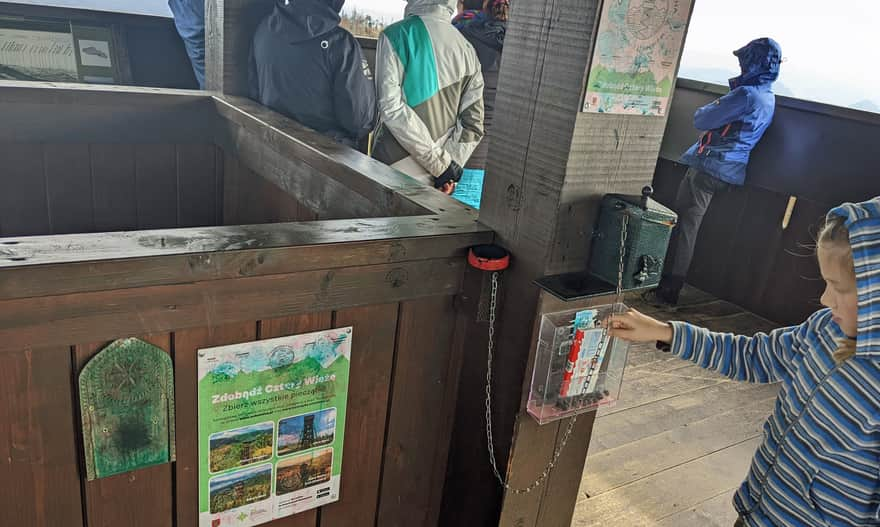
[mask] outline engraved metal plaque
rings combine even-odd
[[[87,479],[92,480],[175,460],[174,419],[173,368],[170,356],[161,349],[136,338],[116,340],[92,358],[85,366],[79,375],[79,387]]]

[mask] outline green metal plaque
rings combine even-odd
[[[129,338],[115,341],[92,358],[85,366],[79,376],[79,387],[87,477],[91,480],[175,460],[173,374],[172,359],[161,349],[139,339]]]

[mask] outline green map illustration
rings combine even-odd
[[[666,113],[691,7],[692,0],[607,0],[603,5],[592,64],[589,74],[584,105],[585,112],[648,115],[662,115]]]

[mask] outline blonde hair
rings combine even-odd
[[[847,269],[851,270],[853,280],[855,280],[854,262],[849,237],[849,232],[847,228],[843,217],[836,216],[826,221],[819,234],[817,244],[817,249],[823,246],[829,248],[834,248],[843,250],[843,258],[839,263]],[[855,356],[857,339],[853,338],[845,338],[837,340],[837,348],[833,354],[834,360],[839,364]]]

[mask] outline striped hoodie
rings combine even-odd
[[[828,213],[846,218],[854,258],[858,291],[858,329],[856,355],[838,365],[832,357],[837,339],[846,338],[828,308],[818,311],[800,325],[750,337],[716,333],[684,323],[674,322],[673,354],[737,380],[766,383],[781,381],[782,386],[772,414],[763,426],[763,441],[756,452],[746,479],[734,496],[734,505],[747,526],[880,526],[880,197],[861,204],[845,204]]]
[[[451,23],[456,0],[408,0],[404,19],[386,28],[379,37],[375,72],[380,120],[373,146],[374,157],[428,183],[441,174],[454,162],[463,167],[483,136],[483,80],[477,55],[473,48]]]

